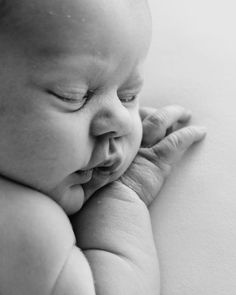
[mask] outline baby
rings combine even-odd
[[[190,118],[190,112],[179,106],[168,106],[162,109],[140,108],[138,96],[143,84],[142,67],[149,46],[151,33],[150,17],[146,0],[0,0],[0,167],[0,294],[35,295],[113,294],[120,295],[159,294],[159,276],[158,261],[152,233],[148,207],[157,195],[173,165],[192,144],[203,139],[205,135],[204,128],[193,126],[175,130],[176,123],[186,123]]]

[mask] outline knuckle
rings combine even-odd
[[[140,107],[139,112],[141,119],[144,120],[149,116],[156,111],[156,109],[151,107],[142,107],[144,106]]]
[[[168,147],[169,147],[170,150],[177,149],[183,146],[184,140],[185,139],[181,136],[177,134],[179,133],[172,133],[171,135],[166,138],[166,142]]]
[[[167,116],[165,111],[159,111],[154,113],[149,117],[149,121],[153,127],[157,128],[160,133],[164,136],[166,132],[166,118]]]
[[[168,141],[170,146],[172,149],[185,150],[189,148],[193,143],[195,141],[196,133],[196,128],[192,126],[190,126],[181,129],[173,133],[169,136],[167,137],[167,141]]]
[[[156,165],[159,170],[159,172],[164,178],[169,175],[169,174],[171,170],[171,164],[175,153],[172,149],[171,144],[170,144],[167,142],[166,141],[163,145],[159,146],[153,150],[156,159],[153,161]]]
[[[185,128],[183,128],[182,133],[182,137],[184,137],[187,141],[187,139],[189,140],[193,140],[196,134],[196,128],[193,126],[189,126]]]

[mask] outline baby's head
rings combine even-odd
[[[140,145],[142,134],[138,97],[142,84],[141,67],[147,52],[150,40],[150,18],[145,0],[19,0],[5,1],[0,0],[2,7],[0,15],[0,162],[0,175],[38,190],[48,195],[61,205],[69,215],[78,210],[86,199],[97,189],[122,175],[135,156]]]

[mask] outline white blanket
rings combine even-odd
[[[235,15],[236,7],[236,2],[232,0],[221,1],[217,0],[149,0],[153,17],[153,41],[146,66],[146,82],[142,97],[142,104],[158,107],[168,104],[180,104],[192,110],[193,114],[192,123],[206,126],[208,130],[207,138],[201,143],[194,146],[172,173],[163,190],[151,208],[151,212],[155,236],[160,259],[162,288],[161,295],[236,295],[236,19]]]

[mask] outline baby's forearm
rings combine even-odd
[[[147,208],[134,192],[129,189],[113,183],[96,193],[81,211],[73,220],[73,224],[78,246],[82,249],[88,260],[92,270],[95,282],[96,294],[111,295],[127,294],[128,295],[159,294],[159,275],[158,260],[154,243],[149,213]]]

